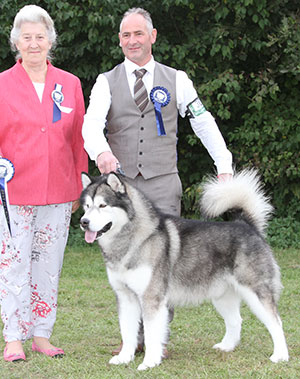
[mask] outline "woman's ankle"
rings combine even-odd
[[[44,337],[40,337],[34,336],[33,339],[34,342],[39,348],[44,349],[48,349],[52,347],[53,345],[50,343],[48,338]]]
[[[10,353],[16,353],[23,352],[23,346],[21,341],[19,340],[15,340],[17,341],[11,341],[6,343],[6,351]]]

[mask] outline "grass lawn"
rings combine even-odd
[[[269,359],[273,349],[271,338],[264,326],[253,316],[245,305],[242,306],[243,325],[241,342],[234,352],[224,353],[212,349],[213,345],[222,339],[224,332],[224,323],[211,305],[207,303],[195,308],[177,308],[171,327],[171,338],[168,347],[170,357],[159,366],[145,372],[137,372],[137,366],[142,362],[143,354],[138,355],[135,360],[127,366],[114,366],[108,364],[113,349],[120,341],[115,297],[108,283],[104,266],[100,252],[97,246],[81,248],[67,248],[60,285],[58,315],[51,342],[67,351],[64,359],[52,359],[31,351],[30,340],[25,343],[26,362],[6,363],[2,357],[4,342],[0,342],[0,378],[36,379],[71,378],[202,378],[300,378],[300,250],[292,249],[274,252],[281,268],[284,287],[279,306],[290,354],[290,361],[286,363],[273,364]]]

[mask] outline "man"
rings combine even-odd
[[[156,42],[157,31],[153,26],[149,13],[141,8],[132,8],[125,13],[120,25],[119,39],[125,58],[124,62],[108,72],[99,75],[91,93],[89,106],[83,123],[83,137],[85,141],[85,148],[91,159],[95,161],[101,174],[116,171],[120,164],[127,178],[150,198],[162,212],[179,216],[182,192],[182,188],[177,169],[177,122],[178,112],[183,118],[188,113],[192,128],[206,148],[217,166],[218,178],[225,179],[232,175],[232,157],[212,116],[204,107],[199,99],[191,81],[184,72],[166,66],[154,61],[152,54],[152,45]],[[106,126],[107,134],[103,134]],[[145,69],[139,73],[135,71]]]
[[[116,169],[119,162],[127,177],[133,181],[136,186],[144,191],[155,203],[158,208],[167,213],[180,215],[181,184],[177,171],[176,136],[178,111],[183,118],[187,112],[191,115],[190,121],[192,128],[207,149],[214,161],[220,178],[224,178],[232,173],[232,157],[212,116],[201,104],[192,83],[184,72],[175,70],[157,63],[152,56],[152,45],[156,42],[157,31],[153,27],[149,13],[140,8],[133,8],[126,12],[121,23],[119,37],[122,49],[126,60],[109,72],[99,75],[91,93],[90,101],[83,127],[83,135],[85,142],[85,147],[91,159],[95,161],[101,173],[107,173]],[[134,71],[145,67],[147,71],[142,79],[149,95],[153,87],[163,86],[171,96],[170,103],[161,108],[162,122],[167,135],[158,135],[154,105],[150,100],[142,113],[133,100],[136,77]],[[102,132],[107,125],[107,136]]]

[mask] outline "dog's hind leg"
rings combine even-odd
[[[138,366],[138,370],[145,370],[152,367],[156,366],[160,364],[162,359],[164,346],[167,342],[168,338],[168,317],[169,313],[168,309],[165,305],[161,305],[159,308],[150,314],[148,313],[144,314],[143,318],[144,324],[144,334],[146,351],[145,352],[145,356],[143,362]]]
[[[240,315],[240,298],[238,294],[232,289],[228,288],[224,294],[221,297],[212,299],[212,302],[216,309],[223,318],[226,326],[226,331],[224,336],[221,342],[213,346],[214,349],[219,349],[226,352],[231,351],[237,346],[240,340],[240,335],[241,329],[242,319]]]
[[[136,296],[132,293],[125,293],[128,291],[122,291],[122,293],[117,293],[118,304],[119,320],[120,329],[123,343],[122,348],[119,354],[113,357],[109,362],[111,364],[124,364],[128,363],[133,360],[138,340],[138,333],[141,317],[141,310],[140,305]]]
[[[274,350],[270,360],[275,363],[282,361],[288,361],[289,357],[288,350],[282,326],[281,320],[277,312],[277,308],[274,300],[271,293],[269,294],[268,299],[260,299],[255,292],[249,288],[245,287],[240,288],[240,292],[243,298],[246,302],[252,311],[257,317],[266,327],[271,335],[273,342],[274,346]]]

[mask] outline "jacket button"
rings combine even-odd
[[[144,127],[142,127],[139,129],[143,131],[144,129]]]
[[[144,118],[144,114],[143,115],[142,113],[141,118]]]
[[[46,128],[42,127],[41,130],[43,132],[47,131],[46,130]]]
[[[139,152],[139,155],[142,155],[143,153],[144,152]]]

